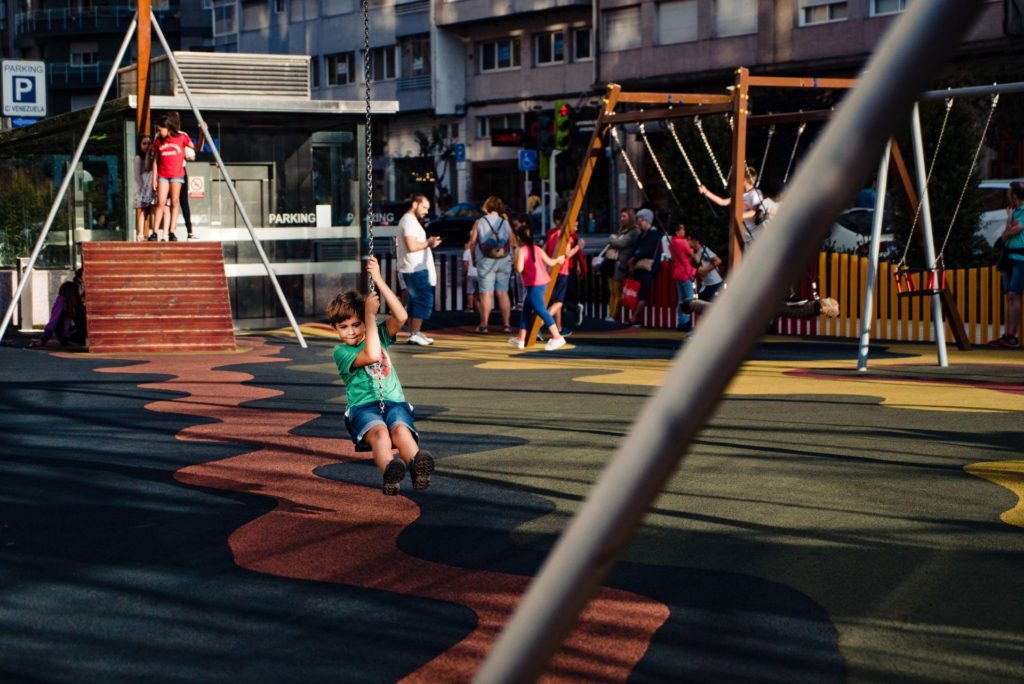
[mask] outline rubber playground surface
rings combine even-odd
[[[324,324],[304,325],[309,348],[303,351],[286,329],[239,336],[237,353],[110,356],[25,348],[26,338],[13,334],[0,347],[0,682],[462,682],[470,679],[569,518],[577,511],[681,345],[675,332],[582,330],[559,352],[515,351],[501,334],[473,335],[468,319],[434,331],[434,347],[395,345],[393,357],[426,447],[439,466],[427,491],[414,491],[407,479],[398,498],[381,496],[379,471],[349,441],[343,425],[344,392],[329,354],[336,340]],[[545,675],[552,682],[1012,682],[1024,680],[1024,351],[984,350],[950,354],[950,368],[937,368],[933,346],[874,344],[868,373],[855,372],[855,344],[768,337],[749,360]]]

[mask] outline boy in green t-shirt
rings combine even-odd
[[[408,466],[415,490],[427,489],[435,464],[429,453],[418,450],[418,436],[414,424],[412,406],[408,404],[387,350],[406,321],[408,314],[399,299],[382,279],[378,261],[372,256],[368,258],[367,271],[377,290],[365,296],[355,291],[338,294],[327,308],[329,320],[342,342],[333,349],[333,357],[346,388],[347,400],[346,425],[357,447],[368,447],[372,452],[374,461],[383,473],[383,494],[397,495]],[[375,321],[380,307],[381,295],[392,314],[383,322],[370,326],[365,322]],[[396,447],[400,458],[395,460],[393,451]]]

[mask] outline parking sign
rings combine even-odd
[[[4,116],[17,117],[45,117],[47,113],[46,66],[43,61],[3,60],[0,64],[0,74],[2,74],[2,87],[3,95],[2,112]]]

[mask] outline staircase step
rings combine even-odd
[[[109,353],[142,352],[223,351],[235,349],[235,341],[221,243],[130,243],[94,242],[83,244],[83,259],[89,329],[88,339],[90,351]]]

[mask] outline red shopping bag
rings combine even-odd
[[[626,278],[623,282],[621,301],[623,306],[630,310],[636,307],[641,284],[637,280]]]

